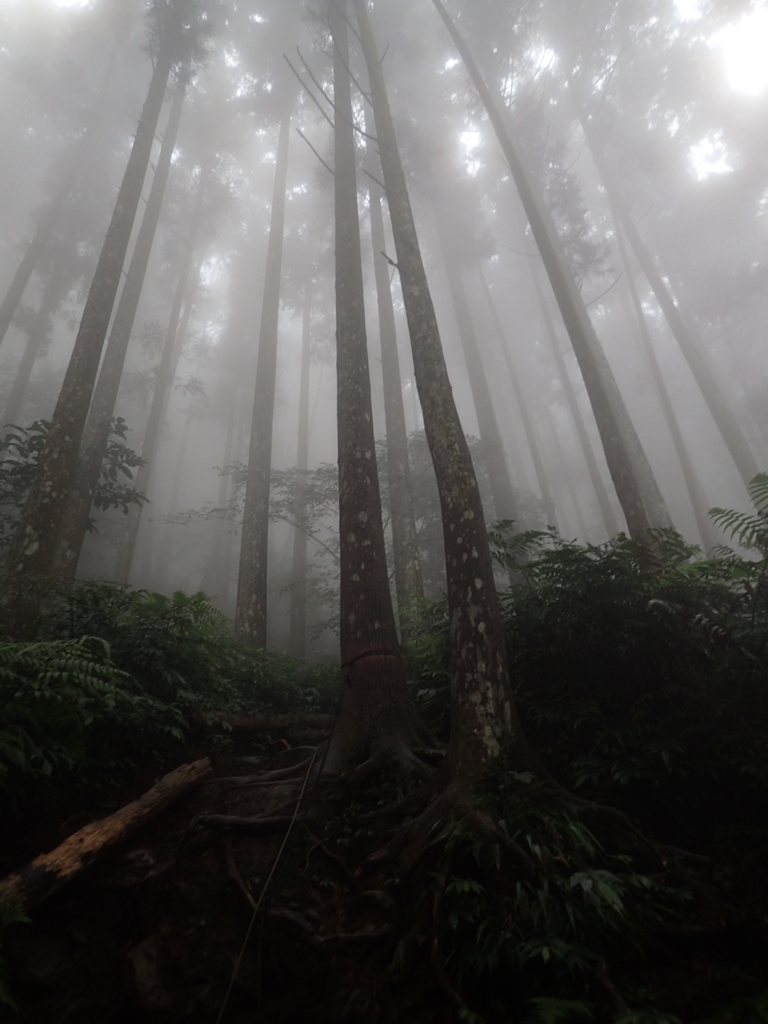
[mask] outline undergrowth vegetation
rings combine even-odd
[[[104,799],[114,794],[133,769],[148,761],[162,763],[181,756],[192,725],[210,710],[235,715],[326,710],[335,706],[335,671],[325,666],[300,666],[287,656],[251,650],[233,641],[225,619],[203,594],[165,596],[98,584],[83,584],[51,600],[44,621],[45,640],[0,643],[0,803],[18,808],[25,804],[49,804],[74,790],[100,794]],[[227,744],[226,725],[210,720],[208,738],[220,747]]]
[[[509,773],[488,779],[478,812],[498,824],[495,841],[462,818],[433,838],[405,907],[405,932],[437,970],[461,1020],[490,1024],[514,1019],[533,1024],[613,1020],[628,1024],[757,1024],[768,1020],[765,922],[768,910],[768,825],[760,808],[768,807],[768,531],[763,510],[768,504],[768,478],[753,483],[754,516],[717,510],[714,517],[742,546],[741,553],[723,547],[706,557],[671,532],[657,532],[645,544],[619,537],[604,545],[583,547],[548,532],[493,533],[494,555],[514,581],[502,598],[514,692],[525,730],[552,779]],[[31,643],[0,643],[0,799],[7,809],[54,802],[71,789],[109,793],[145,758],[181,758],[193,723],[212,710],[237,714],[334,710],[338,673],[331,667],[298,665],[285,656],[251,652],[231,639],[225,620],[202,594],[161,596],[88,583],[51,601],[43,638]],[[414,701],[434,740],[428,757],[438,764],[448,735],[448,628],[445,605],[438,602],[423,610],[418,631],[405,650]],[[349,806],[340,820],[329,823],[328,839],[345,860],[364,855],[373,833],[356,821],[361,806]],[[386,778],[364,797],[376,807],[388,798]],[[219,724],[202,738],[208,746],[228,743]]]
[[[759,476],[751,488],[757,511],[754,516],[714,509],[713,517],[745,550],[718,549],[707,558],[672,532],[658,532],[644,545],[621,536],[604,545],[581,547],[547,532],[491,536],[496,559],[511,569],[515,582],[502,597],[511,672],[523,728],[557,784],[514,773],[487,781],[486,804],[511,844],[489,843],[458,823],[431,866],[434,891],[426,888],[418,928],[441,945],[448,983],[463,1000],[462,1019],[491,1022],[517,1018],[530,1024],[613,1019],[631,1024],[757,1024],[768,1020],[768,977],[765,970],[768,851],[768,823],[759,808],[768,806],[768,531],[764,512],[768,499],[768,479]],[[447,623],[444,606],[436,605],[410,652],[414,694],[421,713],[439,740],[446,740],[448,725]]]

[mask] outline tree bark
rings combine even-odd
[[[86,302],[74,348],[53,416],[51,427],[8,559],[7,574],[9,579],[48,575],[51,570],[60,520],[71,483],[105,338],[139,201],[172,62],[171,40],[167,38],[157,61],[113,214]],[[36,608],[13,598],[14,586],[7,586],[4,601],[7,608],[14,607],[16,620],[21,628],[36,614]]]
[[[384,255],[385,239],[380,187],[374,182],[368,185],[374,272],[376,288],[384,399],[388,482],[390,499],[394,571],[400,628],[403,639],[408,639],[408,603],[414,598],[423,599],[424,593],[417,539],[407,440],[407,435],[393,303],[389,277],[389,267]]]
[[[505,331],[500,318],[496,304],[481,264],[478,264],[478,272],[501,350],[505,360],[524,428],[548,524],[558,529],[558,525],[554,502],[549,488],[539,443],[517,371],[513,361]]]
[[[389,585],[376,458],[367,346],[356,171],[356,154],[350,84],[346,0],[328,0],[334,51],[335,161],[335,240],[340,569],[340,642],[343,678],[339,714],[325,768],[332,775],[412,745],[418,737],[418,724],[404,676]]]
[[[65,168],[49,205],[29,243],[0,307],[0,345],[4,339],[41,254],[65,205],[77,177],[84,163],[103,114],[107,97],[116,66],[116,58],[122,43],[121,39],[116,38],[108,58],[95,107],[70,159]]]
[[[182,74],[176,90],[149,196],[122,292],[120,297],[83,435],[76,472],[62,516],[52,570],[55,575],[74,579],[88,525],[89,516],[106,448],[128,347],[142,291],[161,211],[182,114],[188,75]]]
[[[203,259],[202,251],[198,256],[194,270],[192,264],[201,225],[208,174],[204,171],[200,180],[196,211],[175,294],[157,373],[149,414],[142,444],[141,458],[145,461],[136,474],[135,488],[143,493],[147,491],[159,442],[161,425],[165,415],[193,305]],[[142,514],[143,506],[133,504],[130,508],[116,559],[115,582],[126,584],[129,578]],[[183,318],[180,311],[186,293],[187,298]]]
[[[282,120],[278,142],[266,270],[263,296],[257,365],[239,567],[235,627],[236,634],[254,648],[266,648],[267,624],[269,503],[278,337],[278,330],[285,216],[285,202],[292,102],[288,101]]]
[[[746,486],[760,470],[746,438],[724,397],[702,352],[700,342],[695,338],[658,269],[634,222],[627,205],[614,180],[588,118],[582,116],[580,123],[593,158],[615,212],[615,218],[623,229],[638,263],[650,285],[728,450]]]
[[[311,357],[312,280],[310,271],[305,286],[303,312],[297,456],[296,460],[297,478],[296,508],[295,515],[298,527],[294,527],[293,536],[291,599],[289,642],[289,651],[300,662],[306,658],[307,551],[307,535],[303,527],[306,515],[306,477],[308,470],[309,444],[309,392]]]
[[[651,527],[671,527],[671,520],[624,402],[604,354],[573,276],[567,266],[555,225],[515,147],[503,115],[486,84],[465,42],[440,0],[432,1],[446,27],[482,100],[508,163],[578,360],[599,429],[610,472],[632,537],[643,537]]]
[[[36,905],[80,875],[96,861],[112,850],[172,804],[186,796],[211,773],[210,760],[206,758],[178,768],[164,777],[142,796],[106,818],[95,821],[77,831],[50,853],[41,855],[20,871],[0,881],[0,898],[18,901],[27,907]]]
[[[450,627],[451,730],[447,767],[449,785],[457,794],[470,793],[487,768],[503,759],[530,768],[536,763],[519,725],[511,694],[504,636],[481,500],[467,442],[452,395],[437,324],[420,250],[380,61],[365,0],[353,1],[369,76],[378,142],[411,341],[415,374],[428,442],[438,484],[444,531]]]

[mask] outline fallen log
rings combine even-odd
[[[165,776],[138,799],[128,804],[110,816],[93,822],[80,829],[49,853],[40,855],[19,871],[0,881],[0,900],[19,902],[29,907],[39,903],[78,876],[99,859],[172,804],[188,794],[211,773],[210,759],[206,758],[178,768]]]
[[[208,712],[189,716],[194,724],[210,725],[212,721],[220,722],[235,731],[254,732],[280,731],[284,732],[300,728],[314,727],[314,729],[326,732],[331,728],[333,716],[328,714],[312,713],[294,715],[290,714],[283,714],[271,717],[264,715],[248,716],[236,716],[220,712]]]

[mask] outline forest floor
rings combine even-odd
[[[10,1017],[26,1024],[157,1019],[165,1021],[215,1021],[227,1003],[223,1021],[276,1021],[452,1019],[449,1000],[426,959],[420,966],[412,957],[413,936],[403,936],[392,865],[354,876],[365,849],[382,842],[386,833],[354,824],[362,805],[311,792],[281,854],[287,826],[271,835],[239,835],[237,829],[200,826],[206,815],[253,816],[292,815],[303,780],[231,788],[234,777],[253,774],[255,767],[229,755],[214,756],[214,772],[192,793],[33,911],[31,924],[14,925],[5,942],[19,1014]],[[40,823],[16,846],[19,850],[58,835],[61,840],[95,816],[86,812]],[[258,769],[283,769],[305,756],[305,747],[265,759]],[[273,867],[274,881],[254,923],[254,906]]]
[[[292,817],[305,778],[269,784],[237,786],[236,777],[293,766],[307,756],[306,746],[267,756],[256,765],[230,753],[213,755],[213,772],[198,788],[31,912],[31,924],[12,925],[4,941],[18,1013],[7,1017],[22,1024],[154,1020],[165,1022],[378,1022],[479,1021],[450,982],[441,962],[440,929],[457,926],[438,919],[446,877],[429,858],[408,878],[399,878],[397,864],[364,865],[366,856],[385,842],[393,823],[375,814],[381,805],[398,799],[397,782],[384,778],[354,799],[336,786],[330,794],[310,784],[285,846],[286,823],[269,835],[246,835],[207,815]],[[696,902],[676,927],[636,945],[634,972],[640,989],[669,992],[686,989],[688,996],[675,1015],[652,1017],[630,1012],[603,959],[597,961],[585,991],[609,1020],[689,1022],[707,1019],[703,1007],[724,995],[739,997],[739,976],[750,1009],[724,1019],[750,1023],[764,1020],[760,992],[768,993],[768,853],[741,864],[742,880],[719,888],[716,867],[694,857],[689,867],[700,875],[710,895]],[[14,837],[17,859],[53,846],[98,814],[94,811],[29,823],[24,835]],[[122,795],[134,799],[153,781],[150,767]],[[509,1020],[545,1020],[517,1005],[512,991]],[[577,1020],[586,1017],[572,1001],[572,1013],[554,1014],[552,1020]],[[253,911],[272,874],[257,915]],[[189,749],[190,760],[209,752]],[[663,851],[656,864],[666,871]]]

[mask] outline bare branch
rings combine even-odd
[[[284,54],[284,59],[298,80],[302,87],[315,104],[322,115],[330,125],[335,132],[335,127],[334,123],[329,116],[324,110],[315,96],[303,80],[298,72],[294,67],[288,57]]]
[[[335,172],[329,165],[320,155],[312,144],[300,129],[298,127],[295,129],[309,147],[320,162],[332,176],[335,176]]]

